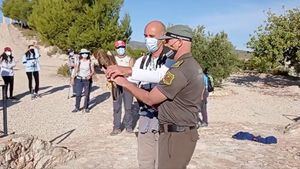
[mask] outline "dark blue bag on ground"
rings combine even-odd
[[[277,138],[273,136],[269,136],[265,138],[264,138],[260,136],[255,136],[252,134],[248,132],[239,132],[235,134],[231,137],[238,140],[247,140],[259,142],[265,144],[276,144],[277,142]]]

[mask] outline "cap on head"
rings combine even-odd
[[[79,53],[80,54],[91,54],[89,53],[91,52],[86,49],[81,49]]]
[[[115,48],[124,47],[126,47],[126,43],[124,41],[120,40],[116,41],[114,44]]]
[[[176,25],[172,26],[168,28],[167,29],[166,34],[159,38],[159,40],[170,39],[174,38],[179,39],[181,39],[187,41],[192,41],[193,31],[191,28],[186,25]]]
[[[5,47],[4,49],[4,53],[6,51],[10,51],[11,53],[12,49],[9,47]]]

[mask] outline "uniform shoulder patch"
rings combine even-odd
[[[174,74],[169,71],[167,71],[163,79],[163,83],[167,85],[171,85],[173,80],[174,80],[175,76]]]
[[[178,67],[185,61],[182,60],[177,61],[175,64],[174,64],[171,66],[177,68]]]

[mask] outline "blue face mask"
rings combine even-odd
[[[121,48],[123,47],[116,49],[116,50],[118,54],[118,55],[123,56],[125,53],[125,48]]]
[[[145,40],[145,44],[147,48],[150,53],[153,53],[158,50],[158,40],[156,38],[146,37]]]

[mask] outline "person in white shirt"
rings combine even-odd
[[[9,99],[18,99],[14,97],[13,96],[14,78],[14,71],[13,69],[16,65],[16,63],[13,56],[12,55],[12,49],[9,47],[5,47],[4,50],[3,54],[0,57],[1,64],[0,62],[1,68],[1,75],[3,79],[6,86],[5,96]],[[9,98],[7,94],[8,92],[8,87],[9,89]]]
[[[114,65],[107,68],[106,72],[109,76],[113,78],[117,76],[129,76],[128,79],[129,81],[137,83],[139,87],[146,90],[150,90],[155,87],[164,76],[167,71],[175,62],[173,60],[169,59],[165,51],[162,41],[159,41],[157,38],[165,34],[165,26],[162,22],[158,21],[150,21],[145,27],[144,33],[145,39],[145,44],[148,50],[147,54],[137,59],[133,67],[127,67]],[[140,169],[153,169],[157,168],[158,162],[157,163],[158,145],[158,125],[157,110],[151,106],[148,105],[138,100],[140,109],[139,111],[138,134],[138,161]]]
[[[91,52],[86,49],[81,49],[79,55],[80,55],[79,60],[76,64],[75,67],[75,73],[72,77],[72,82],[70,83],[74,84],[75,82],[76,90],[76,98],[75,109],[71,112],[75,113],[79,111],[80,109],[80,104],[83,90],[84,90],[84,94],[85,96],[83,112],[88,113],[89,113],[89,105],[91,88],[92,78],[95,72],[94,68],[94,64],[92,62],[90,58]]]
[[[69,74],[71,83],[72,81],[72,79],[70,78],[74,77],[75,71],[75,66],[79,59],[78,55],[76,55],[73,49],[68,49],[67,53],[68,57],[68,61],[67,64],[69,68]],[[72,89],[72,96],[70,97],[75,97],[76,95],[76,90],[75,83],[69,87],[73,88]]]
[[[116,91],[121,94],[113,101],[113,130],[110,134],[111,136],[116,135],[121,133],[121,128],[122,106],[122,102],[124,102],[125,114],[124,113],[123,123],[128,133],[132,133],[133,132],[133,128],[132,124],[133,124],[132,106],[133,98],[132,94],[125,89],[124,90],[121,86],[117,86]],[[132,67],[134,63],[134,59],[126,54],[126,44],[124,41],[118,40],[114,44],[117,55],[115,55],[115,58],[117,65],[127,67]]]
[[[28,47],[28,51],[23,55],[22,62],[25,67],[26,74],[28,78],[28,81],[29,91],[31,94],[32,99],[33,99],[40,96],[38,93],[39,91],[39,76],[40,66],[39,61],[40,55],[37,48],[36,49],[33,45],[29,45]],[[32,90],[32,76],[34,77],[35,83],[35,88],[36,89]]]

